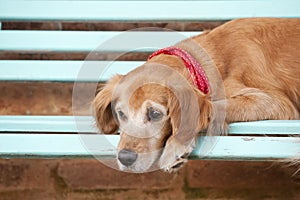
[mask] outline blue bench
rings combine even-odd
[[[223,21],[245,17],[300,17],[300,2],[291,0],[283,1],[269,0],[271,1],[16,1],[0,1],[0,23],[8,21],[39,22],[61,22],[74,21],[82,23],[91,22],[125,23],[130,22],[184,22],[211,21]],[[13,158],[17,157],[28,158],[92,157],[96,155],[102,158],[114,158],[119,136],[108,136],[96,134],[97,130],[93,126],[92,116],[20,116],[5,115],[0,117],[0,158]],[[213,138],[214,144],[210,150],[203,151],[202,145],[212,141],[210,137],[204,136],[199,136],[199,144],[189,158],[236,160],[278,160],[295,157],[300,151],[300,120],[282,121],[264,121],[230,124],[229,136],[221,136]],[[0,30],[0,51],[11,52],[29,52],[33,53],[46,52],[64,53],[69,52],[89,52],[95,50],[97,46],[122,33],[117,31],[89,31],[29,30]],[[128,61],[87,61],[95,62],[94,71],[102,66],[106,66],[108,62],[112,64],[109,71],[99,79],[88,77],[77,77],[84,61],[56,60],[0,60],[0,81],[13,82],[17,81],[40,82],[88,82],[105,81],[114,73],[125,73],[138,66],[143,62],[134,60]],[[130,37],[142,39],[148,36],[169,38],[170,32],[152,31],[127,32]],[[103,45],[96,51],[100,53],[119,53],[131,51],[131,46]],[[199,30],[194,32],[180,32],[185,37],[200,34]],[[175,43],[179,40],[175,38],[160,45],[164,47]],[[136,53],[155,51],[155,49],[135,49]],[[86,147],[92,145],[98,146],[96,150]]]

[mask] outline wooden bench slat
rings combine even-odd
[[[90,116],[12,116],[2,115],[0,118],[0,132],[43,132],[56,133],[54,132],[72,133],[79,132],[96,133],[97,131],[94,126],[94,119]],[[300,120],[265,120],[267,121],[248,122],[244,122],[234,123],[230,124],[229,134],[252,135],[258,134],[267,135],[300,135]]]
[[[262,135],[267,134],[265,135],[272,134],[280,134],[285,135],[283,134],[294,135],[300,135],[300,120],[262,120],[264,121],[243,122],[241,122],[230,124],[230,132],[232,132],[235,134],[245,134],[249,133],[254,134],[260,134]]]
[[[95,155],[100,158],[115,158],[116,148],[120,136],[110,135],[68,134],[0,134],[0,157],[5,158],[25,157],[44,158],[75,157],[91,157]],[[290,158],[297,155],[299,151],[299,146],[300,138],[291,138],[261,137],[220,136],[216,138],[216,142],[212,149],[201,149],[201,145],[206,144],[203,142],[209,142],[211,138],[207,137],[201,137],[199,140],[199,145],[192,153],[191,158],[212,159],[241,160],[272,160]]]
[[[115,156],[115,145],[117,144],[119,136],[113,135],[108,136],[102,135],[90,135],[68,134],[0,134],[0,157],[5,157],[9,158],[18,157],[39,157],[43,158],[52,157],[91,157],[89,152],[87,148],[86,149],[83,141],[88,142],[85,144],[97,143],[97,150],[100,156],[108,156],[112,157]],[[112,146],[108,141],[107,136],[113,144]]]
[[[250,17],[292,17],[299,16],[299,1],[287,0],[283,2],[276,0],[260,1],[256,0],[244,1],[240,0],[228,1],[178,1],[173,1],[87,1],[4,1],[0,2],[0,20],[20,20],[41,21],[46,20],[85,21],[89,20],[94,21],[179,21],[220,20],[225,20],[237,18]]]
[[[299,155],[300,149],[300,137],[281,137],[283,138],[275,137],[261,137],[225,136],[220,136],[215,138],[216,142],[211,151],[207,151],[210,149],[201,148],[202,144],[209,145],[211,141],[211,138],[207,137],[200,138],[199,144],[192,154],[198,158],[202,159],[233,160],[273,160],[291,158],[295,157]]]
[[[51,81],[68,82],[81,81],[83,82],[106,81],[110,78],[115,74],[125,74],[135,68],[143,64],[143,61],[71,61],[37,60],[0,60],[0,80],[5,81]]]
[[[18,132],[22,133],[27,132],[34,133],[38,132],[49,133],[74,133],[81,132],[95,133],[98,131],[94,127],[94,122],[92,117],[82,116],[75,116],[77,117],[71,116],[39,116],[35,115],[31,116],[24,116],[20,115],[18,116],[6,115],[2,115],[0,118],[0,132]]]
[[[0,51],[22,51],[61,52],[89,52],[93,51],[110,52],[152,52],[160,48],[172,45],[184,39],[201,33],[200,31],[196,32],[181,32],[169,31],[171,32],[153,31],[124,32],[112,31],[36,31],[26,30],[22,31],[14,30],[2,30],[0,33]]]

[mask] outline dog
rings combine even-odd
[[[300,19],[262,18],[249,18],[230,21],[212,30],[182,41],[171,47],[159,50],[151,55],[146,63],[125,75],[114,75],[96,95],[93,104],[94,116],[99,130],[105,134],[117,134],[120,129],[120,141],[117,149],[117,160],[119,169],[123,171],[143,172],[158,168],[169,172],[178,170],[185,162],[196,144],[195,139],[198,133],[205,131],[212,134],[226,134],[228,124],[234,122],[264,120],[286,120],[299,119],[300,101]]]

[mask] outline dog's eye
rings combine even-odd
[[[119,118],[119,119],[124,120],[128,119],[127,118],[125,114],[120,110],[117,111]]]
[[[151,107],[148,109],[148,117],[149,121],[159,121],[161,118],[162,120],[163,114],[162,112]]]

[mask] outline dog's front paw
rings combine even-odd
[[[174,172],[178,170],[188,161],[188,157],[193,150],[195,146],[195,142],[193,139],[189,145],[185,145],[181,144],[175,140],[172,140],[172,142],[170,142],[165,146],[162,154],[159,161],[159,165],[161,169],[167,172]]]
[[[187,158],[180,158],[182,157],[178,158],[174,161],[175,160],[171,160],[171,162],[167,163],[164,164],[166,165],[161,165],[161,169],[165,171],[165,172],[169,172],[170,173],[178,171],[188,160]]]

